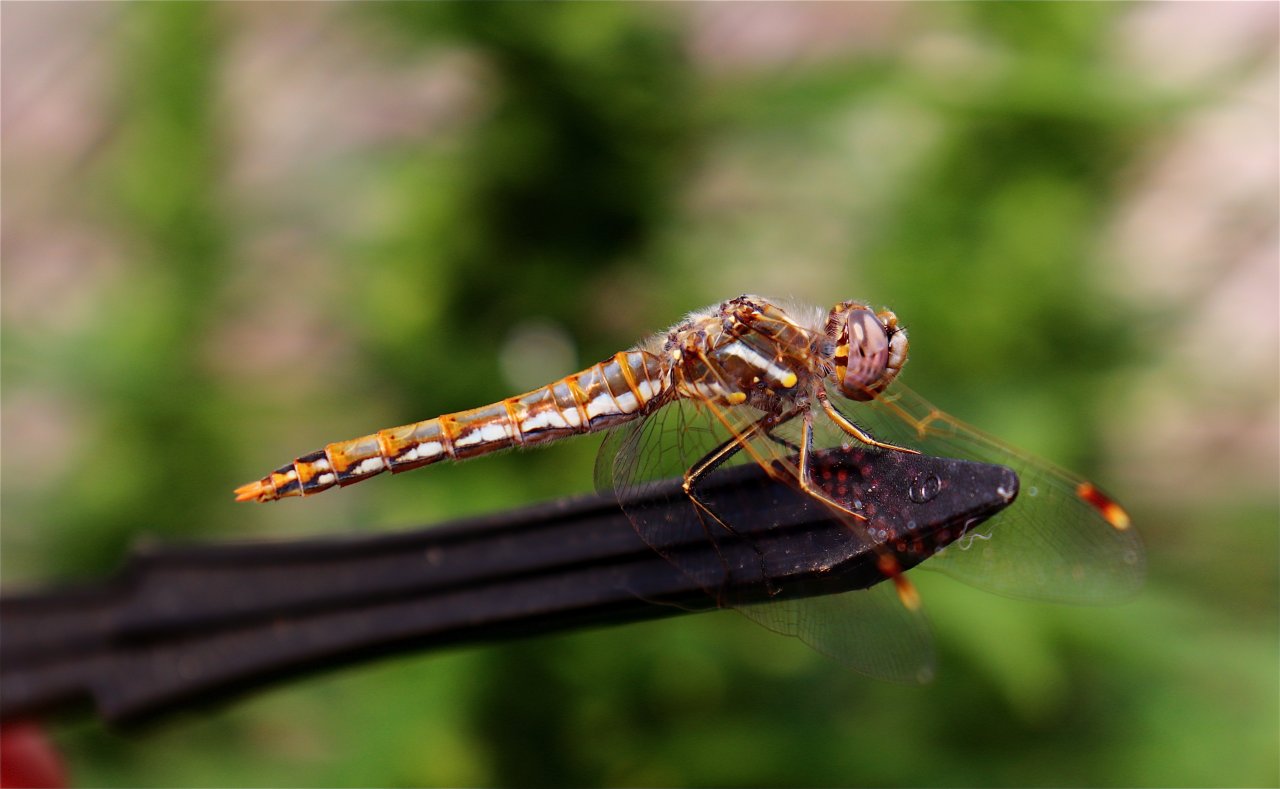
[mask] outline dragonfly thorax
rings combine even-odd
[[[714,310],[691,317],[670,332],[664,348],[670,368],[673,388],[677,396],[731,406],[746,403],[765,411],[777,411],[781,404],[806,397],[811,384],[826,373],[824,346],[830,345],[826,338],[797,323],[780,308],[766,300],[745,296],[724,303]]]

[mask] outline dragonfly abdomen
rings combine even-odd
[[[659,358],[646,352],[634,350],[621,353],[550,385],[482,407],[385,430],[348,441],[332,443],[236,490],[238,501],[265,501],[320,492],[336,485],[349,485],[388,470],[397,473],[444,460],[459,460],[516,446],[544,443],[572,435],[597,431],[644,414],[668,388]]]

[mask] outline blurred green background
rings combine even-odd
[[[416,526],[590,490],[595,439],[377,480],[301,504],[234,506],[229,490],[322,443],[493,401],[600,359],[697,308],[748,291],[829,305],[847,297],[892,306],[912,332],[907,382],[956,416],[1101,481],[1129,508],[1149,547],[1150,584],[1131,604],[1093,609],[1011,601],[917,572],[940,647],[940,678],[922,689],[868,681],[729,612],[390,660],[321,676],[124,735],[82,718],[51,728],[77,785],[1274,785],[1280,783],[1277,208],[1277,6],[1273,4],[193,4],[3,5],[3,483],[0,569],[6,588],[101,576],[139,539],[270,537]]]

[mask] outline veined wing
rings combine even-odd
[[[681,478],[721,448],[738,439],[763,413],[746,406],[719,409],[726,422],[719,421],[705,404],[683,399],[673,401],[641,421],[612,430],[597,456],[596,485],[601,492],[614,492],[644,542],[690,576],[721,605],[732,605],[727,598],[734,587],[761,586],[765,581],[764,570],[748,532],[724,521],[716,512],[733,511],[731,493],[717,491],[714,480],[734,469],[755,462],[750,451],[729,453],[707,473],[699,487],[699,500],[706,506],[700,509],[681,491],[661,483]],[[722,559],[717,565],[690,558],[690,539],[709,542]],[[764,446],[760,464],[768,470],[772,461],[783,459],[773,448]]]
[[[1126,513],[1091,483],[1056,466],[1008,446],[940,410],[903,385],[896,382],[872,403],[850,403],[831,390],[832,400],[850,417],[880,440],[918,450],[929,455],[967,459],[1009,467],[1020,476],[1019,498],[1001,513],[983,523],[929,561],[925,566],[948,574],[978,588],[1012,596],[1071,603],[1101,603],[1129,597],[1141,587],[1145,573],[1144,548]]]
[[[797,638],[815,650],[863,674],[899,683],[926,683],[934,677],[936,660],[931,631],[922,610],[910,610],[902,604],[892,583],[881,583],[870,588],[829,595],[740,606],[737,610],[766,628],[780,634]]]
[[[777,479],[773,484],[795,497],[779,506],[808,506],[842,524],[817,551],[831,564],[878,542],[861,520],[845,516],[792,488],[797,475],[795,451],[799,445],[801,418],[765,429],[760,426],[764,413],[743,405],[719,409],[707,404],[683,400],[670,403],[643,421],[615,429],[602,447],[597,461],[597,488],[614,491],[643,541],[699,584],[721,607],[733,607],[772,631],[795,637],[857,671],[893,681],[916,682],[930,678],[933,668],[932,638],[921,609],[905,607],[891,583],[835,595],[760,602],[759,590],[772,584],[770,573],[779,558],[771,548],[772,524],[768,513],[754,512],[748,520],[725,517],[725,513],[738,512],[731,487],[718,485],[716,480],[742,464],[758,463]],[[693,487],[698,505],[678,490],[665,495],[659,482],[684,475],[725,447],[736,446]],[[690,534],[713,546],[720,562],[697,561],[687,547]],[[851,508],[857,508],[856,493],[827,491]],[[743,596],[742,589],[756,590],[756,597]]]

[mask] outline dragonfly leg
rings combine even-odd
[[[843,415],[830,401],[825,391],[818,389],[817,396],[825,412],[843,431],[864,443],[881,449],[905,452],[911,454],[920,454],[917,450],[882,442],[876,439]]]
[[[810,458],[813,442],[813,420],[811,411],[806,411],[802,433],[798,459],[800,472],[798,478],[801,490],[806,494],[820,501],[832,509],[849,516],[860,521],[866,521],[867,517],[834,499],[813,482]]]
[[[860,521],[868,521],[867,517],[853,510],[830,496],[813,482],[809,458],[813,443],[813,419],[811,411],[806,411],[799,455],[800,472],[798,479],[802,491],[820,501],[837,512],[844,514]],[[884,576],[893,582],[901,602],[908,610],[915,611],[921,606],[919,596],[913,585],[904,575],[900,563],[893,553],[884,547],[873,542],[877,557],[877,567]],[[878,443],[874,445],[892,449],[900,448]],[[916,453],[909,449],[904,451]]]
[[[763,429],[764,435],[775,443],[798,455],[800,451],[800,447],[788,439],[774,433],[774,430],[779,427],[795,415],[793,415],[784,420],[777,420],[772,424]]]
[[[786,423],[800,414],[802,410],[798,409],[780,417],[770,414],[766,415],[739,434],[731,437],[706,455],[685,472],[682,486],[686,494],[694,497],[692,489],[705,475],[710,473],[746,446],[746,442],[754,435],[763,431],[769,438],[799,453],[800,449],[785,439],[772,434],[772,430]],[[771,478],[780,479],[777,472],[764,463],[762,459],[756,458],[762,467]]]
[[[772,435],[770,431],[798,415],[801,411],[797,410],[779,417],[769,413],[740,433],[733,436],[711,451],[684,473],[682,489],[697,511],[709,539],[716,544],[712,531],[703,515],[726,532],[736,537],[740,536],[736,530],[715,513],[711,506],[699,497],[696,487],[704,478],[746,446],[746,442],[754,435],[763,432],[773,440],[789,445],[789,442]],[[760,561],[761,576],[771,588],[771,584],[765,571],[764,556],[753,542],[752,547]],[[764,462],[760,462],[761,467],[773,478],[780,479],[778,473]],[[730,574],[730,569],[721,554],[721,560],[724,565],[726,579]]]

